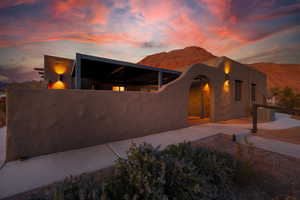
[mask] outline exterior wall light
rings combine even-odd
[[[207,83],[206,83],[203,88],[203,91],[209,92],[210,90],[209,84]]]
[[[231,63],[228,61],[227,60],[224,64],[224,72],[225,74],[229,74],[231,69]]]
[[[61,74],[59,74],[58,79],[58,81],[63,81],[63,75]]]
[[[68,68],[64,65],[59,63],[56,63],[53,67],[54,72],[59,75],[63,75],[62,74],[66,73],[67,69]]]
[[[53,67],[53,70],[57,75],[56,79],[57,78],[55,82],[49,81],[48,88],[51,89],[66,89],[66,86],[64,82],[64,78],[63,74],[66,73],[67,69],[68,68],[64,65],[60,63],[55,63]]]
[[[52,84],[51,89],[65,89],[65,84],[61,81],[56,81],[56,82]]]
[[[229,74],[226,74],[225,72],[225,81],[229,81],[230,77],[229,79]]]
[[[228,61],[227,60],[224,64],[224,83],[223,88],[225,92],[229,92],[230,87],[229,86],[230,78],[229,74],[231,69],[231,63]]]

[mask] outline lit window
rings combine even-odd
[[[119,89],[119,91],[123,91],[121,92],[125,91],[125,87],[124,86],[120,86]]]
[[[112,89],[114,91],[119,91],[124,92],[125,91],[125,87],[123,86],[113,86]]]

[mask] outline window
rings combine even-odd
[[[118,91],[123,92],[125,91],[125,87],[123,86],[112,86],[112,90],[114,91]]]
[[[237,101],[241,101],[242,97],[242,81],[239,80],[235,80],[235,100]]]
[[[252,101],[256,101],[256,84],[251,84],[251,99]]]

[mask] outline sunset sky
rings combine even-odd
[[[191,46],[199,46],[218,56],[224,55],[245,63],[261,62],[261,61],[281,63],[300,63],[300,0],[0,0],[0,81],[23,81],[39,78],[31,69],[43,66],[43,55],[46,54],[70,58],[74,58],[77,52],[133,62],[137,62],[145,56],[151,54]]]

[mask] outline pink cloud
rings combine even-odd
[[[53,4],[52,8],[53,14],[56,18],[67,19],[76,22],[80,23],[101,24],[106,23],[107,19],[107,15],[109,14],[110,8],[107,7],[102,4],[101,4],[96,0],[67,0],[65,1],[57,1]]]
[[[160,21],[165,21],[169,19],[178,13],[179,7],[178,1],[174,0],[163,0],[165,1],[157,0],[148,1],[146,0],[145,1],[139,0],[130,0],[130,4],[131,10],[134,13],[138,14],[142,14],[144,18],[146,23],[154,23]]]
[[[229,12],[230,11],[230,7],[232,0],[198,0],[198,2],[204,4],[209,11],[215,16],[221,20],[225,20],[224,19]]]

